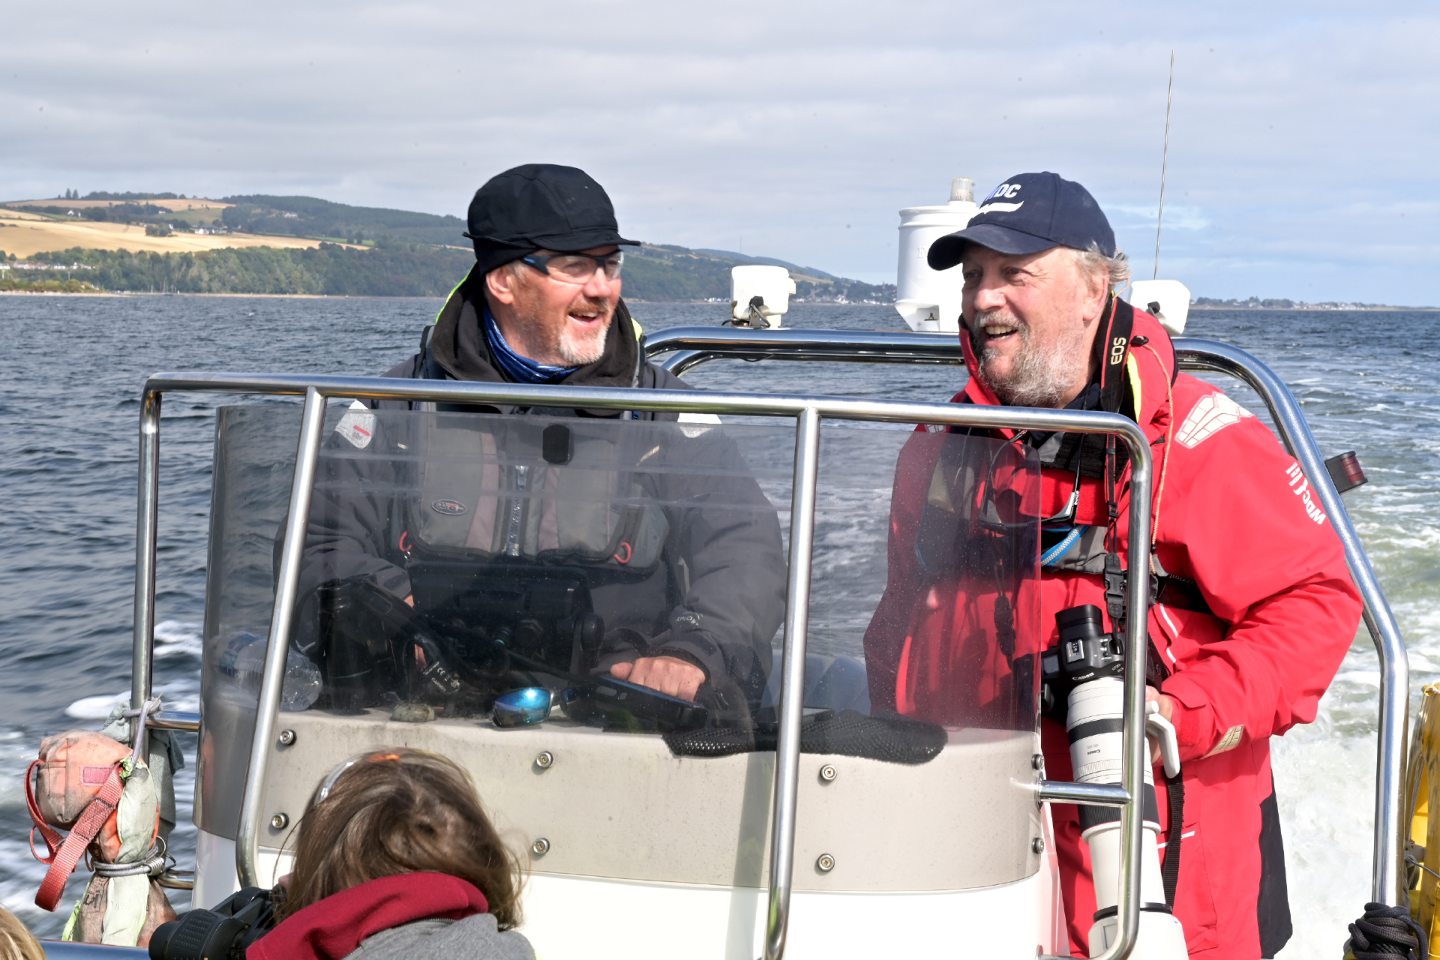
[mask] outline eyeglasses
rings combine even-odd
[[[353,767],[362,762],[378,763],[385,762],[397,762],[401,760],[401,756],[396,753],[367,752],[349,758],[339,764],[330,771],[324,779],[317,790],[314,800],[314,805],[318,806],[328,798],[341,776]]]
[[[980,524],[991,529],[1020,529],[1031,528],[1038,523],[1041,531],[1067,530],[1073,527],[1081,496],[1081,476],[1078,463],[1073,486],[1065,505],[1051,516],[1035,517],[1033,510],[1033,504],[1026,493],[1021,490],[987,487],[979,518]]]
[[[521,258],[520,261],[556,280],[567,283],[582,284],[589,282],[597,270],[602,271],[607,279],[616,280],[620,275],[625,257],[621,250],[607,255],[595,255],[572,253],[543,254],[537,252]]]

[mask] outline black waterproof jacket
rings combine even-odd
[[[786,569],[777,517],[732,440],[718,428],[680,429],[660,433],[675,439],[658,453],[662,468],[645,474],[666,511],[669,530],[662,549],[662,561],[641,581],[609,582],[602,576],[590,589],[594,609],[604,622],[606,640],[593,669],[644,655],[671,655],[699,665],[715,690],[738,691],[752,705],[757,702],[771,669],[773,640],[783,617]],[[400,476],[412,461],[396,453],[415,449],[416,437],[390,434],[416,431],[420,418],[386,419],[364,419],[367,429],[354,433],[355,417],[347,417],[329,439],[320,463],[301,573],[300,597],[327,580],[363,576],[396,598],[412,593],[407,567],[413,556],[413,539],[405,536],[410,510],[397,500],[414,490],[414,479]],[[418,354],[388,371],[385,376],[499,382],[505,380],[492,361],[483,333],[483,277],[472,274],[452,293]],[[618,304],[601,359],[572,373],[564,383],[592,386],[688,389],[682,380],[644,361],[634,324],[623,301]],[[488,410],[524,416],[677,420],[676,414],[533,407]],[[404,403],[380,402],[370,405],[380,410],[403,408]],[[683,469],[663,469],[667,459]]]

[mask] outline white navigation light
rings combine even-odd
[[[958,330],[963,282],[958,268],[941,271],[932,270],[927,263],[928,248],[937,238],[961,230],[977,212],[973,191],[973,181],[966,177],[955,177],[952,182],[950,201],[944,204],[905,208],[900,211],[896,309],[910,328],[922,332],[953,332]]]
[[[1187,320],[1191,297],[1188,287],[1180,281],[1169,279],[1134,280],[1127,300],[1135,306],[1156,316],[1169,333],[1177,336],[1183,333]]]
[[[785,267],[771,265],[743,265],[732,267],[732,325],[760,328],[779,327],[783,316],[788,310],[789,298],[796,292],[796,285]]]

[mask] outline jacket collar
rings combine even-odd
[[[1129,338],[1128,356],[1125,366],[1122,412],[1131,417],[1154,439],[1155,435],[1169,420],[1169,402],[1166,381],[1173,383],[1177,372],[1174,348],[1168,333],[1155,317],[1137,308],[1133,312],[1133,328]],[[970,378],[964,389],[954,396],[953,401],[995,406],[1002,405],[998,397],[978,376],[979,364],[962,321],[960,336],[966,365]]]
[[[1170,386],[1176,377],[1174,346],[1160,322],[1149,314],[1135,308],[1122,381],[1121,412],[1135,420],[1152,444],[1152,452],[1158,459],[1168,455],[1164,444],[1154,445],[1164,438],[1172,418]],[[1040,465],[1060,471],[1066,476],[1079,475],[1093,479],[1105,476],[1105,442],[1101,435],[1062,434],[1051,437],[1033,432],[1027,439],[1033,442]],[[960,333],[970,380],[952,401],[1001,406],[998,397],[977,377],[978,363],[964,329]],[[1103,523],[1106,513],[1103,484],[1086,483],[1081,485],[1081,500],[1077,518],[1084,523]],[[1128,460],[1124,444],[1116,446],[1116,473],[1123,477]],[[1006,438],[1015,436],[1015,431],[997,431]],[[1099,394],[1093,382],[1086,389]],[[1098,404],[1091,403],[1088,408],[1097,410]]]
[[[421,872],[379,878],[331,895],[294,913],[247,948],[246,955],[251,960],[339,960],[353,952],[363,940],[384,930],[425,919],[459,920],[488,910],[488,901],[480,890],[465,880],[445,874]]]
[[[484,309],[484,275],[473,269],[452,292],[437,317],[422,375],[430,378],[474,381],[499,382],[506,380],[496,366],[482,329]],[[572,385],[625,387],[638,385],[643,362],[637,329],[622,299],[617,305],[606,339],[605,350],[599,360],[577,369],[561,382]]]

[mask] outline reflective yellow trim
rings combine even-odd
[[[471,268],[467,273],[464,278],[455,285],[447,296],[436,316],[435,323],[437,324],[451,301],[459,290],[470,277],[474,270],[475,266],[473,264]]]
[[[1126,370],[1132,394],[1133,408],[1137,422],[1142,415],[1142,405],[1141,378],[1139,374],[1137,362],[1133,352],[1127,352],[1126,361]]]

